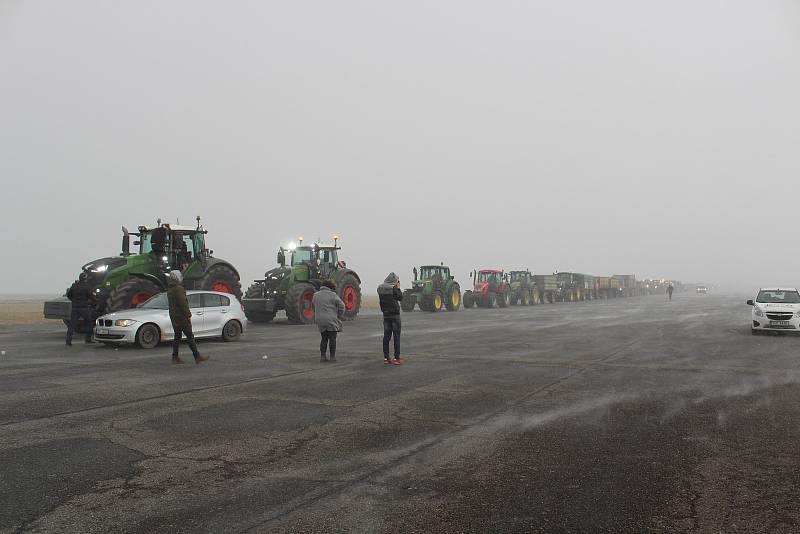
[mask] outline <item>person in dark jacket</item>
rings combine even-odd
[[[315,322],[319,329],[321,336],[320,348],[321,362],[336,362],[337,335],[343,329],[341,320],[345,312],[345,304],[335,292],[336,286],[334,282],[327,280],[322,283],[319,291],[314,294],[312,302],[315,315]],[[329,347],[330,359],[326,357]]]
[[[400,355],[400,338],[401,330],[400,303],[403,298],[400,288],[400,281],[396,274],[392,272],[388,275],[383,283],[379,285],[377,290],[379,297],[380,306],[383,313],[384,334],[383,341],[384,363],[400,365],[403,361]],[[394,345],[394,360],[391,359],[389,353],[389,342],[393,339]]]
[[[668,294],[669,300],[672,300],[672,296],[674,291],[674,287],[672,283],[670,283],[667,288],[667,292]]]
[[[199,364],[209,359],[208,355],[201,355],[198,350],[192,330],[191,319],[192,315],[189,306],[185,289],[182,283],[183,276],[179,270],[174,270],[169,272],[168,279],[169,286],[167,291],[167,295],[169,306],[169,314],[174,332],[174,337],[172,355],[172,364],[181,364],[184,362],[179,357],[179,349],[182,336],[185,336],[188,344],[193,354],[196,364]]]
[[[94,314],[92,309],[92,305],[95,300],[94,294],[91,287],[88,282],[88,273],[82,272],[79,277],[67,291],[66,296],[71,302],[71,310],[66,339],[66,345],[71,347],[73,336],[79,320],[83,318],[85,331],[85,343],[95,343],[92,339],[92,335],[94,323]]]

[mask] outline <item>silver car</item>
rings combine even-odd
[[[143,348],[150,349],[156,347],[160,342],[173,341],[174,333],[168,311],[168,302],[166,293],[160,293],[133,309],[123,310],[101,316],[96,320],[94,330],[95,339],[106,344],[137,344]],[[195,338],[203,338],[214,337],[229,341],[237,340],[245,328],[246,318],[241,304],[233,294],[208,291],[187,291],[187,297],[192,316],[192,327]]]

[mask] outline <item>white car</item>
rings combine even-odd
[[[759,290],[757,297],[753,300],[748,300],[747,304],[753,306],[751,332],[755,335],[765,331],[800,331],[800,294],[797,289],[764,288]]]
[[[98,341],[109,344],[137,344],[143,348],[150,349],[156,347],[160,342],[173,341],[174,333],[168,311],[168,301],[166,293],[159,293],[135,308],[119,311],[101,316],[95,321],[94,336]],[[229,342],[236,340],[245,329],[246,320],[242,306],[235,296],[227,293],[207,291],[187,291],[188,302],[192,315],[191,322],[195,338],[217,337]]]

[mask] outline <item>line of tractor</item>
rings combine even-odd
[[[243,293],[239,272],[230,262],[215,257],[206,244],[207,233],[198,216],[195,227],[159,222],[154,226],[141,225],[133,233],[122,227],[122,252],[118,255],[94,260],[82,266],[94,291],[97,315],[136,307],[167,288],[167,272],[177,269],[182,272],[186,288],[217,291],[232,294],[241,300],[248,322],[269,323],[282,310],[290,323],[308,324],[314,322],[313,295],[326,279],[335,282],[338,294],[345,304],[345,320],[352,320],[358,315],[362,300],[361,277],[339,257],[338,236],[333,236],[333,242],[304,244],[302,238],[286,247],[280,247],[277,256],[277,267],[267,270],[263,278],[255,280]],[[576,273],[561,272],[550,275],[535,275],[528,270],[481,269],[471,271],[472,288],[462,292],[449,267],[439,264],[413,268],[413,285],[404,291],[402,310],[409,313],[417,307],[425,312],[451,311],[478,306],[487,308],[625,297],[648,294],[659,288],[653,281],[637,281],[634,275],[599,277]],[[44,303],[44,317],[68,322],[72,305],[65,296]]]

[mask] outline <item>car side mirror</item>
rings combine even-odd
[[[754,305],[754,301],[751,299],[746,301],[746,304],[752,306]]]

